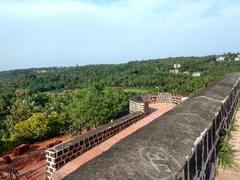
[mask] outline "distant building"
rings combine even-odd
[[[216,61],[225,61],[225,57],[221,56],[217,58],[216,57]]]
[[[41,74],[46,73],[49,71],[45,70],[38,70],[35,72],[39,73],[43,73]]]
[[[193,72],[192,75],[192,77],[200,77],[202,73],[200,72]]]
[[[181,64],[177,64],[179,63],[175,64],[174,63],[174,68],[177,69],[181,67]]]
[[[239,57],[237,57],[233,60],[236,61],[240,61],[240,55]]]
[[[172,69],[174,70],[170,70],[169,72],[174,74],[178,74],[179,73],[179,69]]]

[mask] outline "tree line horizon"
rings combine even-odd
[[[229,61],[219,62],[216,61],[216,55],[197,57],[180,57],[151,60],[134,61],[122,64],[95,65],[55,68],[57,67],[5,71],[0,73],[0,153],[5,152],[21,143],[32,143],[48,137],[65,134],[77,135],[82,130],[100,126],[121,115],[127,113],[129,98],[137,94],[145,92],[166,92],[180,94],[184,96],[191,96],[207,86],[211,82],[228,73],[236,72],[240,72],[240,61],[231,61],[237,57],[238,53],[227,53],[223,55]],[[170,72],[170,71],[176,63],[181,64],[178,75]],[[201,77],[194,77],[183,72],[201,72]]]

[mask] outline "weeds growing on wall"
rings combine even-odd
[[[226,131],[226,133],[225,135],[220,137],[218,142],[219,152],[219,161],[220,165],[224,168],[230,168],[239,169],[240,166],[235,162],[234,157],[234,152],[235,152],[232,147],[232,146],[229,141],[231,138],[231,133],[237,129],[236,126],[235,121],[236,123],[235,113],[233,117],[233,118],[230,123],[229,127]],[[239,104],[238,107],[237,109],[239,109]]]

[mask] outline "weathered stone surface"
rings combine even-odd
[[[65,179],[77,179],[84,176],[87,179],[101,178],[114,179],[126,179],[126,177],[136,179],[159,179],[163,177],[175,177],[180,169],[186,163],[186,158],[194,146],[195,137],[198,137],[206,125],[199,116],[190,114],[188,115],[178,115],[180,116],[169,115],[163,116],[149,125],[139,130],[117,144],[112,148],[101,156],[87,163],[74,173]]]
[[[116,144],[109,150],[80,167],[77,171],[64,178],[68,180],[81,179],[143,179],[180,179],[185,177],[185,179],[212,179],[214,175],[216,163],[216,143],[219,136],[219,129],[223,127],[222,124],[227,123],[231,117],[231,111],[236,107],[232,105],[239,99],[239,83],[240,73],[234,73],[226,76],[211,85],[195,96],[187,100],[151,123],[125,138]]]
[[[200,116],[203,120],[211,122],[215,117],[218,112],[220,111],[222,104],[221,102],[206,98],[207,97],[203,97],[199,96],[201,97],[193,97],[188,99],[187,101],[183,102],[177,106],[172,110],[166,113],[169,114],[175,115],[182,114],[196,114]]]
[[[223,78],[212,83],[208,86],[202,91],[195,96],[203,96],[214,99],[220,101],[224,101],[226,97],[230,94],[230,92],[234,86],[237,82],[237,80],[239,77],[239,73],[234,73],[224,76]]]

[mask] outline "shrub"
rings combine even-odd
[[[24,121],[18,123],[14,126],[14,130],[12,134],[11,135],[11,140],[14,141],[23,141],[25,140],[30,141],[38,139],[41,137],[45,136],[49,131],[47,117],[45,114],[41,113],[34,113],[31,117]]]
[[[238,166],[236,162],[234,160],[234,150],[233,150],[231,145],[230,145],[229,141],[226,137],[222,136],[224,137],[220,137],[219,142],[220,149],[219,154],[219,162],[222,166],[224,168],[237,168]]]
[[[230,168],[239,169],[239,165],[236,162],[234,158],[234,152],[235,152],[232,147],[232,146],[229,141],[231,138],[231,134],[232,132],[237,130],[236,127],[236,121],[235,114],[238,109],[239,111],[239,105],[238,103],[238,107],[234,114],[234,118],[232,118],[230,122],[229,127],[230,128],[226,129],[226,134],[221,136],[220,137],[218,141],[219,156],[219,162],[222,166],[224,168]]]
[[[58,115],[57,113],[52,113],[49,117],[47,114],[41,113],[34,113],[31,117],[26,120],[19,123],[14,126],[14,130],[12,134],[11,135],[11,141],[18,142],[22,142],[26,141],[31,142],[37,140],[42,139],[49,136],[55,135],[60,131],[61,127],[61,123],[57,121]]]

